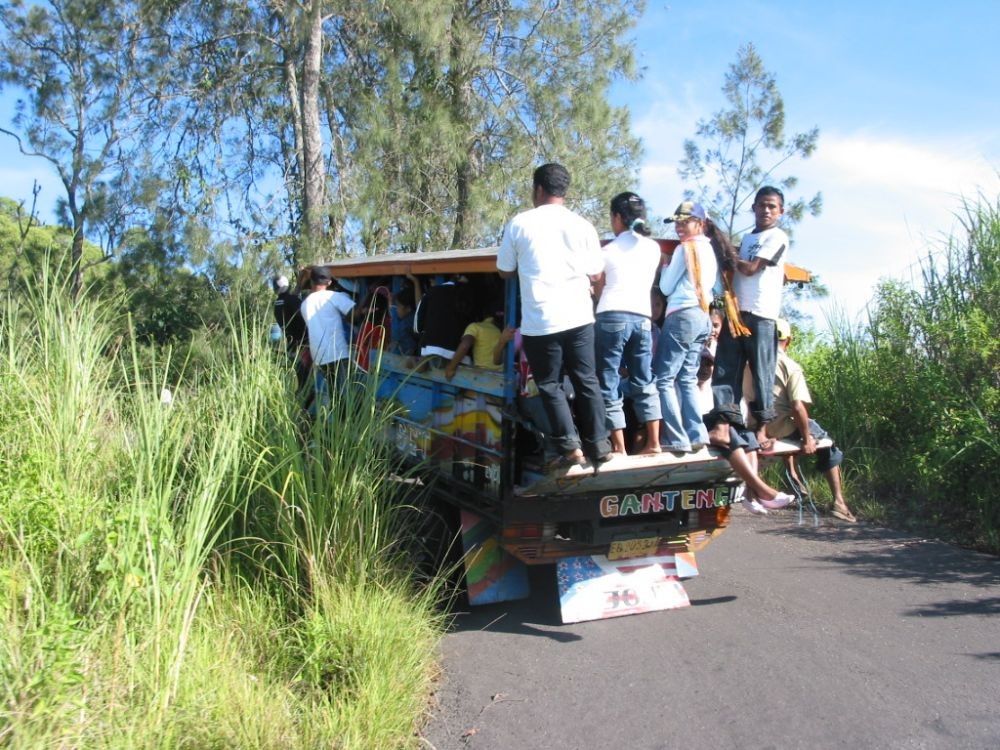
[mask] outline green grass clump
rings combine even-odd
[[[284,365],[268,350],[261,321],[239,309],[214,342],[214,365],[185,381],[185,364],[172,359],[170,351],[139,346],[113,307],[85,298],[75,303],[45,282],[0,313],[0,546],[0,746],[209,748],[220,747],[411,747],[434,671],[434,649],[441,630],[438,583],[418,587],[407,578],[408,527],[403,519],[421,499],[404,494],[414,486],[389,480],[399,469],[379,439],[386,417],[362,384],[311,423],[301,418]],[[160,403],[160,390],[168,385],[175,395],[171,407]]]
[[[1000,338],[995,333],[1000,314],[1000,204],[982,201],[965,209],[963,236],[951,238],[941,252],[923,262],[921,283],[883,282],[870,305],[867,324],[857,327],[835,320],[831,342],[817,344],[802,356],[816,404],[816,418],[847,449],[846,477],[864,495],[869,512],[939,531],[967,545],[994,552],[1000,551],[1000,503],[993,488],[1000,482]]]

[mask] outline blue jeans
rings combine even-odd
[[[831,447],[817,449],[815,456],[816,469],[822,473],[828,472],[842,463],[844,455],[841,449],[834,443]],[[817,442],[825,438],[830,438],[829,434],[814,420],[809,418],[809,430],[811,435]],[[801,440],[801,433],[797,429],[788,437],[792,439]]]
[[[708,443],[708,437],[699,406],[697,375],[702,350],[712,327],[709,315],[699,307],[691,307],[672,312],[665,318],[658,343],[654,370],[661,403],[664,426],[662,444],[669,449],[686,450],[691,448],[692,443]]]
[[[708,420],[711,425],[721,421],[743,426],[744,422],[740,408],[744,368],[749,364],[756,397],[750,404],[750,410],[759,424],[766,424],[774,419],[775,411],[773,407],[777,344],[777,333],[775,321],[746,312],[740,312],[743,323],[751,332],[750,336],[732,337],[727,324],[723,326],[718,343],[712,384],[715,407]]]
[[[541,336],[522,336],[522,345],[552,429],[551,441],[555,448],[564,455],[582,446],[584,453],[594,459],[609,453],[611,447],[605,422],[604,405],[595,368],[594,325],[588,324],[577,328]],[[575,407],[579,428],[579,433],[574,425],[573,414],[561,381],[564,366],[575,392]]]
[[[595,323],[596,362],[600,386],[604,401],[608,428],[612,430],[622,430],[626,426],[619,370],[623,363],[628,371],[628,385],[638,419],[643,423],[660,419],[661,415],[659,398],[652,372],[652,324],[648,317],[632,312],[608,311],[597,314]]]

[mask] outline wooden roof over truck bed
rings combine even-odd
[[[410,253],[392,253],[344,258],[318,263],[328,268],[334,277],[348,278],[404,275],[408,273],[424,275],[463,273],[491,273],[496,271],[496,255],[499,248],[495,247]],[[807,282],[811,280],[810,271],[785,263],[785,282]],[[678,240],[656,239],[662,251],[669,255],[678,244]],[[300,281],[307,280],[307,268],[300,275]]]

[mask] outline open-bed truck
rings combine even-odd
[[[745,487],[715,450],[708,447],[682,457],[670,454],[619,456],[604,464],[575,466],[557,473],[545,472],[543,460],[523,449],[520,431],[527,429],[516,408],[518,389],[513,352],[509,351],[502,372],[460,366],[450,382],[445,376],[443,361],[432,358],[417,369],[415,358],[385,352],[371,371],[379,380],[378,397],[394,405],[389,440],[413,464],[441,499],[459,509],[468,599],[474,605],[527,597],[526,565],[555,564],[563,622],[574,622],[689,606],[682,581],[698,574],[695,554],[727,526],[731,507],[742,499]],[[334,277],[368,284],[389,278],[396,287],[405,275],[496,274],[496,248],[412,254],[391,254],[325,262]],[[516,279],[505,281],[506,321],[514,326],[518,296]],[[787,265],[786,278],[807,280],[806,272]],[[796,452],[800,446],[780,442],[774,452]],[[666,255],[677,242],[660,240]]]

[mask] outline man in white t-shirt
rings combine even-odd
[[[311,271],[312,291],[301,304],[301,314],[307,326],[310,351],[314,365],[324,374],[331,397],[336,399],[347,379],[347,370],[350,360],[349,344],[345,330],[345,318],[350,324],[355,308],[355,301],[345,292],[331,290],[332,278],[328,269],[318,265]]]
[[[533,209],[518,214],[507,225],[497,257],[497,268],[502,278],[519,278],[522,304],[521,317],[522,344],[552,428],[551,440],[560,455],[555,469],[583,463],[585,454],[598,464],[611,458],[611,447],[606,426],[604,404],[596,372],[594,340],[594,320],[591,285],[604,270],[597,230],[586,220],[564,206],[571,175],[561,164],[546,164],[536,169],[533,176]],[[573,384],[579,430],[574,426],[573,413],[562,385],[563,368]]]
[[[733,288],[743,324],[750,332],[749,336],[732,337],[728,325],[723,327],[718,344],[713,382],[715,408],[707,421],[714,427],[710,432],[710,442],[722,445],[728,445],[728,424],[744,425],[739,406],[742,398],[742,380],[744,368],[749,364],[756,396],[749,408],[757,425],[757,436],[762,448],[768,449],[773,441],[766,436],[766,424],[774,419],[773,388],[778,342],[775,322],[779,318],[784,277],[784,263],[789,246],[789,237],[778,225],[783,210],[783,193],[773,186],[764,186],[757,193],[752,207],[755,217],[755,230],[742,238],[739,254],[729,256],[733,266]]]

